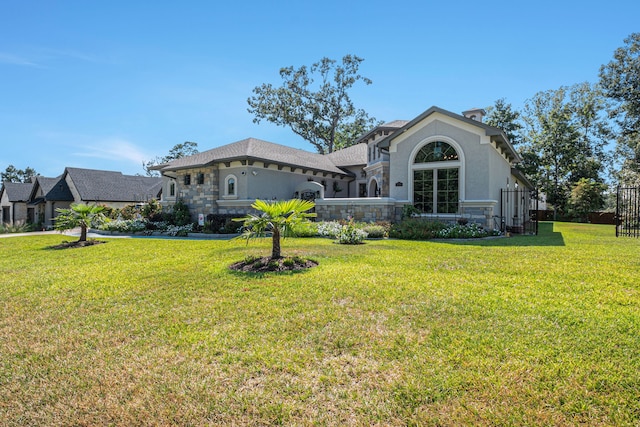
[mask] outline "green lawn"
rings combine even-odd
[[[288,239],[283,242],[283,255],[305,255],[320,262],[319,266],[301,273],[250,275],[229,271],[228,265],[249,255],[269,255],[271,242],[161,240],[151,239],[109,239],[107,244],[68,250],[46,249],[66,238],[58,235],[0,238],[0,425],[485,425],[640,425],[640,239],[616,238],[613,226],[542,223],[540,236],[464,242],[422,242],[379,240],[356,246],[337,245],[326,239]]]

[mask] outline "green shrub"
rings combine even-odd
[[[436,238],[441,230],[447,228],[447,224],[439,221],[435,221],[419,218],[407,218],[398,223],[392,225],[389,236],[395,238],[413,240],[423,240]]]
[[[362,227],[362,230],[366,232],[368,234],[368,238],[382,238],[386,236],[387,232],[384,226],[380,225],[371,224],[367,224]]]
[[[0,234],[13,233],[21,233],[33,231],[33,229],[32,225],[28,224],[14,225],[4,224],[0,224]]]
[[[222,214],[210,214],[206,216],[206,220],[203,231],[207,233],[222,234],[231,234],[238,233],[240,227],[237,222],[234,222],[233,219],[236,215]]]
[[[336,236],[338,243],[343,244],[358,244],[362,243],[364,239],[368,236],[366,232],[360,228],[357,227],[352,221],[347,224],[342,226],[339,232]]]
[[[183,226],[191,223],[191,215],[188,207],[181,198],[173,205],[172,214],[172,221],[174,225],[179,226]]]
[[[296,224],[292,230],[295,237],[314,237],[318,235],[318,228],[317,224],[309,221],[307,222],[303,222]]]
[[[497,230],[488,230],[475,223],[470,223],[468,224],[459,224],[451,225],[438,233],[438,238],[478,238],[498,235],[501,233]]]

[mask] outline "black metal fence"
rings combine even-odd
[[[538,226],[537,213],[539,207],[537,193],[536,189],[517,189],[502,189],[500,202],[501,210],[501,216],[495,219],[500,221],[499,227],[501,231],[516,234],[538,234]]]
[[[620,236],[635,237],[640,237],[640,187],[617,187],[616,219],[616,237]]]

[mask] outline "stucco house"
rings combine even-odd
[[[137,203],[143,203],[151,199],[160,199],[162,190],[162,179],[155,177],[125,175],[120,172],[67,167],[61,176],[54,178],[37,176],[28,184],[4,182],[0,202],[2,209],[2,222],[17,225],[27,223],[40,224],[46,227],[53,226],[57,208],[67,208],[73,203],[98,204],[118,208]]]
[[[163,177],[162,205],[169,207],[180,198],[187,204],[194,218],[201,214],[245,214],[255,199],[288,199],[294,197],[315,199],[318,218],[324,220],[352,217],[366,221],[386,220],[395,222],[401,218],[404,206],[412,205],[424,216],[447,220],[464,217],[487,226],[493,226],[495,217],[501,215],[501,190],[530,187],[530,183],[514,166],[522,160],[502,130],[483,123],[484,110],[478,109],[468,110],[461,115],[433,106],[409,122],[400,120],[383,124],[359,138],[353,146],[325,155],[313,153],[251,138],[219,147],[157,166]]]

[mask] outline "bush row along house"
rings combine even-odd
[[[501,189],[531,188],[530,182],[514,167],[522,159],[501,129],[483,123],[484,109],[472,109],[459,115],[434,106],[410,121],[395,121],[384,124],[363,135],[350,147],[323,155],[251,138],[178,159],[156,167],[163,179],[162,204],[167,210],[180,199],[189,207],[193,219],[210,214],[224,214],[243,215],[251,211],[250,205],[257,199],[265,200],[299,198],[315,200],[317,217],[321,220],[353,218],[364,221],[398,221],[406,205],[413,206],[422,216],[446,220],[462,217],[489,227],[494,225],[495,217],[501,215]]]
[[[161,199],[162,179],[155,177],[149,177],[124,175],[120,172],[67,167],[61,176],[54,178],[39,176],[33,177],[32,182],[26,183],[4,182],[0,191],[0,214],[2,223],[11,225],[36,224],[46,228],[52,227],[58,208],[69,208],[72,203],[98,204],[118,208],[137,203],[142,203],[152,199]]]

